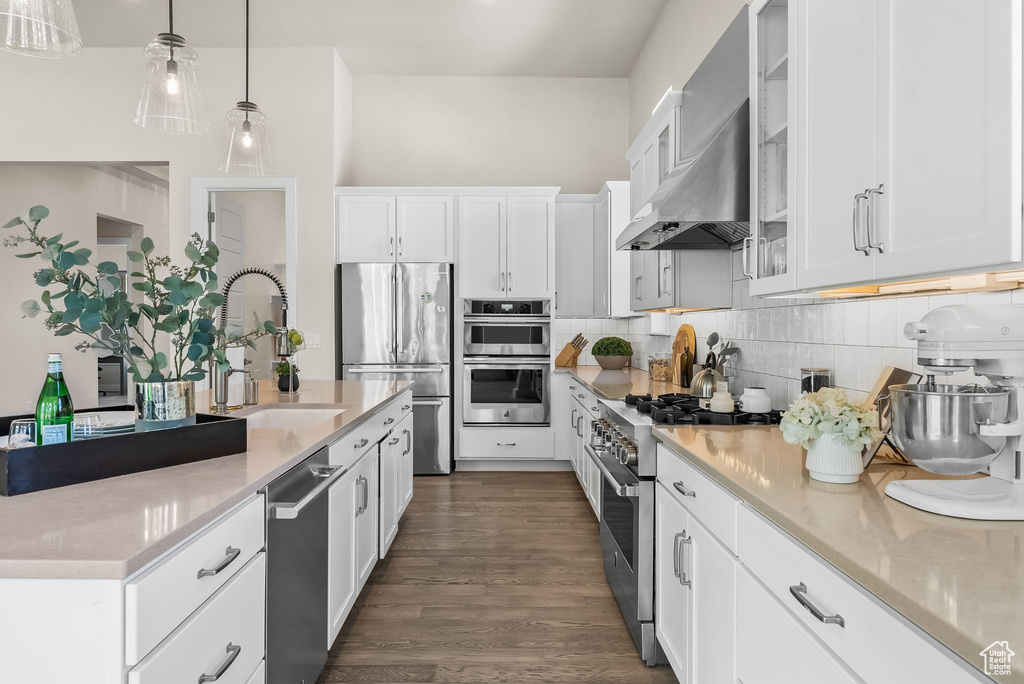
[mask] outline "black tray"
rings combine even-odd
[[[242,453],[247,451],[247,431],[245,418],[197,414],[197,425],[147,432],[133,433],[67,443],[0,450],[0,495],[11,496]],[[0,416],[0,436],[8,435],[12,420],[32,416]],[[133,407],[104,407],[102,411],[134,410]]]

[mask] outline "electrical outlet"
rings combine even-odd
[[[307,349],[320,349],[322,346],[322,338],[321,334],[307,334],[305,339]]]

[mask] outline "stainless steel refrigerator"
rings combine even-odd
[[[338,331],[341,377],[347,380],[413,380],[414,474],[450,474],[452,459],[452,395],[451,374],[452,304],[451,265],[438,263],[344,264],[338,266]]]

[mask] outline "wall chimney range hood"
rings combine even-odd
[[[748,71],[748,12],[745,6],[684,86],[677,126],[680,160],[675,169],[660,185],[641,212],[622,232],[616,242],[616,250],[686,250],[725,249],[749,236],[750,198],[750,126]]]

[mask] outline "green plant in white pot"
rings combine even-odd
[[[627,341],[618,337],[607,337],[597,340],[592,349],[592,354],[599,365],[605,370],[616,370],[624,368],[631,360],[633,353],[632,345]]]
[[[807,451],[806,465],[813,479],[836,483],[855,483],[863,470],[862,451],[880,438],[877,411],[867,406],[850,402],[843,390],[826,387],[798,398],[783,415],[780,426],[787,443],[802,445]]]
[[[78,247],[78,241],[61,242],[63,234],[47,237],[39,233],[39,223],[50,215],[46,206],[36,206],[5,224],[4,246],[29,250],[15,255],[23,259],[39,258],[45,265],[32,275],[37,285],[44,288],[39,300],[27,300],[20,306],[24,317],[43,316],[43,325],[57,336],[79,334],[89,338],[76,346],[80,351],[93,350],[125,359],[136,387],[137,429],[143,430],[195,423],[195,381],[205,379],[207,362],[212,361],[224,368],[229,368],[225,350],[231,346],[251,345],[256,338],[278,332],[273,322],[261,322],[249,333],[229,335],[215,325],[214,309],[225,302],[214,270],[220,254],[216,244],[194,233],[184,249],[185,266],[172,265],[169,257],[154,255],[154,242],[148,237],[141,240],[138,251],[128,251],[128,257],[137,270],[130,274],[138,302],[121,289],[118,264],[108,261],[90,265],[91,249]]]

